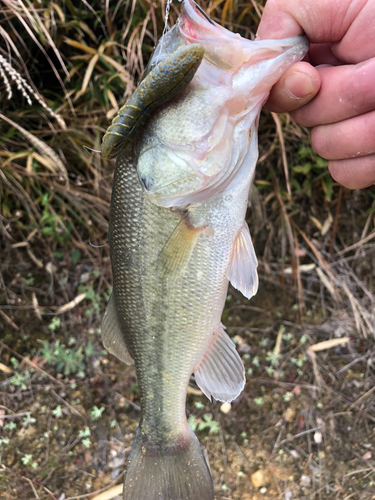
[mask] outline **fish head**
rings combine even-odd
[[[282,40],[261,40],[251,41],[231,32],[208,18],[193,0],[184,0],[180,17],[176,25],[162,37],[153,57],[157,59],[185,44],[197,44],[204,49],[204,57],[193,79],[184,91],[165,105],[160,107],[148,124],[138,146],[138,174],[146,193],[151,201],[160,206],[169,207],[179,207],[204,201],[227,189],[240,172],[254,170],[258,153],[256,135],[260,110],[272,87],[290,65],[302,59],[308,50],[308,43],[306,37],[295,37]]]

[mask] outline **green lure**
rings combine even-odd
[[[204,56],[203,47],[199,44],[191,44],[180,48],[156,65],[142,81],[135,91],[118,113],[107,130],[102,141],[101,153],[104,158],[112,159],[116,157],[135,136],[139,132],[156,108],[168,101],[184,90],[193,78]]]

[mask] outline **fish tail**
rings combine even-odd
[[[188,433],[171,445],[162,444],[151,444],[144,439],[138,427],[128,461],[124,484],[123,500],[214,500],[213,483],[199,443],[193,432],[188,427]]]

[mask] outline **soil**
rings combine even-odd
[[[217,499],[255,500],[260,499],[375,499],[375,476],[374,331],[360,329],[347,296],[333,301],[313,270],[301,275],[304,291],[304,306],[297,300],[298,292],[287,269],[281,275],[279,262],[267,267],[260,258],[260,290],[250,303],[236,291],[230,288],[223,320],[243,359],[247,375],[247,384],[242,394],[230,406],[208,401],[192,380],[187,399],[187,415],[198,426],[196,431],[211,470]],[[0,452],[0,497],[6,499],[57,499],[93,498],[100,492],[121,483],[126,461],[140,416],[135,370],[103,352],[99,334],[100,321],[105,305],[105,291],[110,278],[108,251],[106,247],[98,250],[94,265],[84,260],[64,273],[66,261],[55,261],[52,270],[35,270],[35,264],[22,249],[8,256],[2,274],[4,284],[2,302],[8,305],[1,335]],[[90,348],[90,353],[84,357],[84,369],[65,375],[43,355],[42,345],[45,340],[54,345],[59,340],[67,352]],[[54,331],[50,326],[58,307],[75,297],[83,287],[97,292],[60,316],[61,324]],[[311,346],[330,339],[341,339],[337,345],[320,351],[311,351]],[[373,249],[367,253],[368,270],[373,274]],[[372,301],[357,298],[364,308]],[[369,323],[373,325],[372,311],[367,309]],[[262,249],[262,239],[257,237],[257,246]],[[27,283],[28,273],[35,278]],[[33,251],[40,257],[36,244]],[[21,374],[23,382],[16,383]]]

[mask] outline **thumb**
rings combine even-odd
[[[319,72],[307,62],[299,62],[292,65],[283,75],[273,87],[264,108],[274,112],[289,112],[299,108],[313,99],[319,91],[321,83],[321,78]]]

